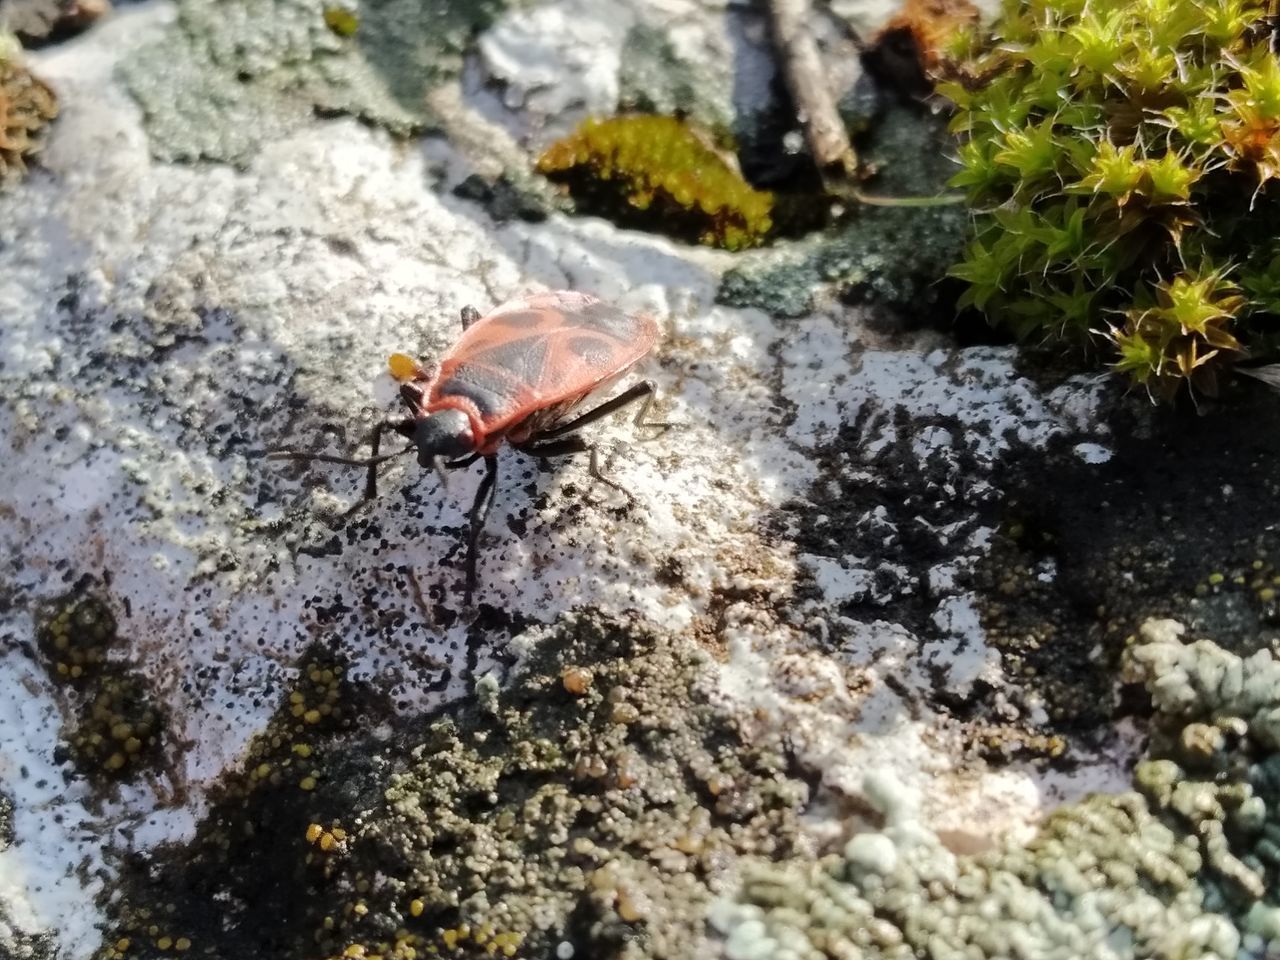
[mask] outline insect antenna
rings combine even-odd
[[[433,456],[432,463],[433,468],[439,477],[443,488],[447,493],[449,490],[449,484],[445,458],[441,456]]]
[[[354,458],[325,454],[282,449],[269,451],[264,454],[264,459],[280,460],[316,461],[346,465],[364,467],[375,465],[415,451],[416,447],[410,446],[397,452],[365,458]]]

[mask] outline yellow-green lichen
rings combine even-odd
[[[284,704],[263,733],[253,739],[238,772],[227,780],[223,787],[230,793],[248,793],[261,786],[280,787],[288,786],[304,792],[313,792],[325,777],[325,763],[321,742],[346,722],[343,693],[346,688],[345,671],[341,665],[326,657],[321,656],[308,660],[301,666],[294,687],[287,693]]]
[[[386,702],[366,695],[346,678],[345,666],[318,647],[309,650],[295,677],[275,691],[278,706],[263,732],[251,741],[235,770],[226,774],[210,793],[210,810],[191,845],[154,858],[113,908],[114,923],[107,942],[131,941],[126,957],[155,959],[188,948],[192,957],[260,956],[321,957],[331,951],[315,947],[314,932],[324,921],[316,912],[331,909],[343,924],[360,917],[365,891],[354,888],[334,893],[331,880],[342,874],[350,846],[349,817],[358,817],[375,799],[361,794],[372,786],[367,766],[352,773],[351,762],[367,764],[381,743],[375,738],[353,747],[349,756],[334,746],[352,735],[360,717],[386,716]],[[227,907],[215,925],[209,926],[208,903],[215,890]],[[347,807],[335,808],[334,793],[348,799]],[[413,953],[385,954],[409,960]]]
[[[87,700],[77,711],[77,719],[65,736],[74,762],[87,773],[122,777],[157,761],[164,725],[163,716],[145,680],[130,672],[109,670],[94,684]]]
[[[70,681],[78,681],[98,675],[106,661],[108,650],[116,641],[116,621],[107,604],[96,595],[73,593],[58,603],[41,625],[38,634],[38,645],[54,677]]]
[[[538,160],[538,172],[566,183],[582,211],[603,215],[621,224],[644,227],[703,244],[735,250],[764,243],[773,228],[773,195],[753,188],[687,125],[670,116],[632,115],[603,120],[588,120],[574,133],[549,147]]]
[[[109,650],[118,643],[117,623],[106,601],[94,593],[77,590],[53,604],[37,629],[37,644],[50,677],[67,685],[66,719],[62,733],[69,759],[89,778],[126,779],[159,762],[166,721],[148,681],[127,663],[108,661]]]

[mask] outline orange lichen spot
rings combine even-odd
[[[934,73],[945,59],[945,50],[956,35],[975,26],[979,20],[979,10],[971,0],[907,0],[901,10],[881,31],[874,41],[877,45],[893,40],[908,41],[918,56],[921,68],[927,73]]]
[[[564,670],[561,677],[563,687],[569,693],[575,696],[581,696],[586,694],[592,685],[592,675],[590,670],[572,665]]]
[[[52,89],[15,61],[0,59],[0,182],[11,176],[20,175],[26,171],[26,160],[32,157],[39,148],[42,131],[58,114],[57,99]]]

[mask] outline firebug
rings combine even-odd
[[[434,470],[446,484],[446,469],[464,468],[483,458],[486,469],[470,511],[465,597],[469,605],[475,590],[478,541],[495,496],[498,448],[504,443],[529,456],[543,459],[588,452],[591,476],[630,497],[628,491],[601,471],[597,448],[577,433],[581,428],[638,401],[643,401],[634,423],[663,433],[670,425],[647,419],[655,394],[655,384],[645,379],[585,412],[575,412],[589,398],[612,386],[652,350],[659,335],[655,321],[578,292],[554,291],[515,299],[482,316],[471,306],[461,310],[462,335],[436,364],[423,364],[404,354],[392,354],[388,363],[409,416],[380,422],[373,431],[369,458],[352,458],[288,450],[273,451],[268,457],[367,466],[366,499],[377,497],[377,467],[389,459],[416,451],[420,466]],[[404,449],[390,454],[379,454],[384,432],[392,431],[411,441]]]

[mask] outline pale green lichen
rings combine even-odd
[[[127,85],[144,109],[153,152],[164,161],[205,159],[244,164],[264,141],[300,128],[316,114],[348,114],[406,136],[433,124],[427,94],[461,69],[462,55],[472,36],[490,22],[504,6],[503,0],[365,0],[336,19],[333,4],[319,0],[183,0],[177,20],[164,37],[138,51],[122,68]]]
[[[733,127],[733,109],[723,80],[713,75],[709,65],[687,61],[677,53],[665,31],[647,23],[640,23],[629,29],[622,49],[619,76],[619,110],[664,115],[679,115],[717,134],[730,132]]]
[[[963,248],[968,215],[960,206],[913,208],[851,204],[836,225],[823,234],[790,248],[745,256],[742,263],[724,274],[716,301],[730,306],[759,308],[779,317],[799,317],[812,310],[815,296],[826,290],[845,300],[873,302],[918,316],[921,321],[936,313],[941,321],[949,294],[939,283]],[[898,106],[887,113],[859,149],[866,163],[881,172],[867,187],[869,193],[899,196],[930,196],[941,192],[952,169],[941,148],[945,134],[941,121]],[[781,199],[776,219],[786,218]]]
[[[863,790],[880,821],[816,864],[759,865],[747,872],[739,900],[721,900],[710,914],[730,960],[811,960],[869,958],[1037,957],[1044,960],[1257,957],[1280,950],[1280,809],[1280,664],[1268,650],[1243,660],[1207,641],[1184,645],[1175,624],[1151,622],[1127,659],[1128,678],[1145,685],[1157,710],[1151,756],[1136,768],[1134,792],[1093,796],[1053,812],[1029,845],[1008,844],[980,856],[956,855],[922,819],[916,796],[885,776],[869,775]]]

